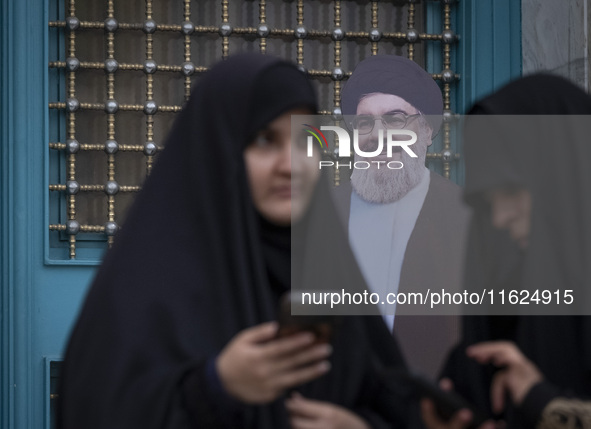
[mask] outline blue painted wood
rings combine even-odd
[[[513,0],[461,0],[458,4],[458,31],[462,38],[458,47],[458,63],[460,67],[461,78],[457,96],[459,102],[456,110],[463,114],[477,100],[499,88],[511,80],[520,77],[522,68],[521,53],[521,2]]]
[[[18,127],[21,118],[27,118],[30,111],[26,101],[29,94],[24,77],[30,66],[26,53],[29,41],[27,37],[21,39],[27,26],[18,23],[27,22],[27,9],[20,3],[4,2],[2,6],[1,26],[3,35],[2,44],[2,140],[1,144],[2,158],[2,249],[2,295],[3,331],[6,335],[3,340],[2,361],[2,394],[3,424],[10,428],[19,426],[28,427],[28,416],[31,411],[32,404],[27,401],[31,383],[30,359],[31,339],[31,271],[26,269],[21,265],[22,261],[29,261],[31,256],[27,245],[28,235],[26,229],[31,212],[27,208],[30,196],[25,187],[28,181],[28,170],[23,163],[24,158],[28,156],[26,142],[34,127]],[[36,87],[34,82],[30,88]]]
[[[7,397],[7,391],[8,375],[5,370],[8,366],[8,362],[5,362],[6,357],[4,351],[8,349],[10,343],[8,327],[5,321],[7,315],[8,307],[6,303],[8,299],[7,290],[5,291],[4,285],[8,283],[8,274],[5,268],[7,256],[7,251],[5,247],[7,240],[1,238],[7,235],[8,231],[7,216],[7,204],[4,204],[4,200],[8,198],[5,174],[8,168],[8,153],[5,153],[3,142],[6,140],[7,120],[2,108],[0,107],[0,409],[4,409],[5,404]],[[2,17],[7,16],[8,6],[3,1],[0,5],[0,106],[4,106],[7,101],[7,96],[4,83],[7,79],[6,72],[7,49],[8,41],[7,34],[9,29],[5,25],[5,21]],[[0,426],[7,426],[8,422],[7,417],[4,413],[0,413]]]
[[[13,413],[8,410],[13,410],[13,397],[11,387],[13,383],[13,363],[10,351],[14,348],[14,340],[9,320],[13,317],[12,292],[7,286],[12,280],[13,272],[7,268],[12,265],[12,254],[9,247],[12,237],[12,224],[9,214],[9,206],[12,206],[12,195],[9,191],[11,148],[8,144],[11,135],[9,125],[11,118],[8,101],[11,94],[8,82],[12,79],[8,66],[12,61],[12,51],[8,49],[9,45],[9,36],[12,30],[11,23],[7,18],[12,12],[10,3],[3,0],[0,4],[0,229],[0,327],[0,410],[0,427],[13,427],[12,423],[14,418]]]
[[[94,270],[87,266],[52,266],[45,263],[44,252],[47,234],[47,173],[48,115],[47,111],[48,69],[47,63],[48,17],[48,5],[46,0],[1,0],[0,28],[1,40],[0,83],[1,87],[0,172],[0,219],[2,231],[0,235],[1,324],[0,377],[0,426],[4,429],[28,429],[44,427],[46,410],[45,385],[45,356],[61,356],[64,343]]]

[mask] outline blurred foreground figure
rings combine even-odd
[[[578,316],[588,304],[591,284],[591,147],[591,98],[576,86],[561,78],[548,75],[534,75],[514,82],[476,104],[469,114],[487,116],[467,118],[466,133],[466,200],[474,209],[468,248],[466,288],[526,291],[531,296],[537,290],[559,291],[562,300],[566,291],[573,291],[573,311],[562,316],[476,316],[464,318],[463,342],[451,357],[444,374],[452,380],[455,389],[480,408],[506,423],[509,428],[558,428],[591,427],[591,403],[580,401],[591,397],[591,316]],[[446,425],[435,417],[428,403],[423,415],[431,429],[464,427],[470,418],[464,412]],[[519,309],[512,308],[510,314],[529,312],[536,303],[532,301]]]
[[[291,285],[291,228],[302,238],[313,228],[327,231],[327,242],[346,252],[332,252],[324,263],[338,281],[348,282],[337,274],[342,266],[356,267],[343,234],[331,234],[333,219],[315,216],[317,203],[328,200],[328,186],[306,157],[304,149],[291,146],[291,114],[316,114],[316,99],[308,79],[292,65],[267,55],[238,55],[216,65],[199,81],[171,130],[164,149],[92,285],[70,339],[63,367],[58,414],[58,428],[253,428],[262,429],[318,427],[376,428],[404,426],[406,403],[400,399],[382,406],[388,397],[382,390],[376,367],[402,364],[401,357],[380,317],[344,317],[330,344],[319,341],[309,330],[279,337],[277,321],[278,301]],[[351,279],[362,286],[359,270]]]

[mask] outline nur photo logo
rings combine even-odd
[[[409,147],[417,142],[417,135],[414,131],[406,129],[379,129],[372,150],[365,150],[360,146],[359,129],[350,130],[336,125],[322,125],[318,128],[307,123],[302,125],[306,139],[307,157],[312,158],[314,154],[314,146],[315,142],[321,150],[329,150],[328,139],[324,132],[332,132],[336,148],[334,152],[337,161],[319,160],[319,169],[326,167],[346,167],[354,169],[368,169],[373,165],[378,168],[385,167],[391,169],[400,169],[404,167],[403,162],[397,159],[392,159],[395,154],[403,151],[413,159],[419,156]],[[342,158],[351,158],[353,152],[355,156],[355,161],[338,161]]]

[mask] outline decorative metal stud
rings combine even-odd
[[[338,120],[342,119],[342,111],[340,107],[334,107],[332,111],[333,120]]]
[[[66,69],[71,72],[74,72],[79,69],[80,65],[80,61],[75,57],[70,57],[66,59]]]
[[[105,223],[105,234],[108,236],[113,236],[115,235],[119,228],[116,222],[112,221],[110,221]]]
[[[339,148],[337,147],[336,147],[331,151],[333,152],[327,151],[325,153],[334,160],[336,160],[340,158]]]
[[[448,162],[453,160],[454,156],[453,152],[450,150],[445,150],[441,153],[441,157],[444,162]]]
[[[189,76],[193,75],[195,71],[195,67],[193,63],[191,62],[184,62],[182,65],[182,72],[184,76]]]
[[[308,33],[307,29],[303,26],[299,26],[295,29],[294,34],[294,36],[298,39],[304,39],[307,37]]]
[[[301,64],[297,66],[297,69],[303,73],[306,74],[308,73],[308,71],[306,67],[303,65]]]
[[[149,19],[145,21],[142,28],[144,33],[148,34],[152,34],[156,31],[157,27],[157,25],[155,21],[151,19]]]
[[[105,147],[104,149],[107,154],[114,154],[119,151],[119,146],[116,140],[107,140],[105,143]]]
[[[80,108],[80,104],[78,100],[75,98],[68,98],[66,102],[66,111],[71,113],[76,111]]]
[[[230,36],[233,30],[232,26],[228,23],[223,23],[220,27],[219,32],[221,36],[226,37]]]
[[[69,235],[75,235],[79,233],[80,231],[80,225],[78,221],[74,220],[68,220],[66,223],[66,233]]]
[[[344,73],[342,69],[338,67],[337,67],[333,69],[332,76],[331,76],[333,80],[338,81],[342,80],[344,76]]]
[[[442,33],[442,39],[443,43],[450,44],[455,42],[456,41],[456,37],[455,33],[451,30],[444,30]]]
[[[334,28],[331,36],[334,41],[340,41],[344,39],[345,34],[343,30],[340,27]]]
[[[157,105],[154,101],[150,100],[144,104],[144,113],[150,115],[152,115],[156,113],[158,109]]]
[[[266,37],[270,34],[270,30],[267,24],[260,24],[257,30],[258,35],[262,38]]]
[[[191,21],[185,20],[181,25],[181,32],[185,35],[190,35],[194,32],[195,28],[195,26]]]
[[[372,42],[377,42],[381,39],[382,35],[382,33],[376,28],[372,28],[369,33],[369,40]]]
[[[108,181],[104,189],[105,193],[110,196],[115,195],[119,192],[120,188],[117,182],[115,181]]]
[[[445,122],[449,122],[453,121],[454,117],[454,115],[452,111],[447,109],[443,111],[443,121]]]
[[[119,109],[119,105],[117,101],[115,100],[107,100],[105,103],[105,107],[104,109],[106,113],[111,114],[115,114]]]
[[[80,149],[80,144],[77,140],[73,139],[68,139],[66,142],[66,152],[69,154],[73,154],[77,153]]]
[[[157,151],[157,147],[155,143],[151,141],[148,141],[144,146],[144,151],[143,151],[146,156],[151,156],[155,155]]]
[[[80,26],[80,22],[78,18],[74,16],[70,16],[66,18],[66,29],[70,31],[74,31],[78,29]]]
[[[67,181],[66,184],[66,191],[68,195],[76,195],[80,190],[80,186],[78,182],[76,181]]]
[[[157,64],[154,60],[150,59],[149,59],[144,62],[144,73],[147,74],[152,74],[156,72],[157,70]]]
[[[104,64],[105,68],[105,71],[109,73],[114,73],[118,68],[118,63],[115,59],[111,58],[106,60],[105,60]]]
[[[413,28],[409,28],[407,31],[406,36],[407,41],[410,43],[414,43],[418,41],[419,39],[419,34],[417,30]]]
[[[104,22],[104,26],[106,31],[109,32],[115,32],[118,28],[118,21],[114,18],[107,18]]]
[[[448,69],[444,69],[441,74],[443,82],[446,83],[450,83],[454,81],[455,79],[455,74],[452,70]]]

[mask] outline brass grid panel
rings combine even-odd
[[[145,157],[146,174],[150,173],[156,153],[162,149],[154,141],[154,117],[156,113],[175,113],[181,110],[181,105],[156,105],[154,98],[154,73],[181,74],[184,78],[184,99],[188,99],[194,77],[209,68],[191,63],[191,42],[202,36],[218,36],[221,41],[221,57],[226,58],[230,53],[230,37],[250,37],[258,41],[260,52],[266,53],[269,38],[283,38],[296,43],[296,63],[315,79],[329,78],[333,87],[333,106],[324,106],[321,114],[339,114],[342,83],[352,72],[342,70],[342,41],[371,42],[371,55],[376,55],[384,43],[406,43],[409,58],[415,60],[415,44],[427,41],[441,41],[443,71],[432,75],[434,79],[442,82],[445,114],[446,118],[452,116],[450,95],[452,83],[460,78],[451,70],[451,46],[457,39],[451,28],[452,0],[441,0],[443,30],[441,34],[419,33],[415,28],[417,0],[407,0],[407,32],[379,32],[379,1],[371,1],[371,29],[367,31],[342,31],[342,0],[334,0],[334,26],[332,30],[307,30],[304,20],[304,8],[312,7],[311,3],[297,0],[295,28],[271,28],[267,23],[267,1],[258,0],[259,27],[230,27],[229,0],[221,0],[221,22],[219,26],[196,26],[191,23],[191,0],[183,0],[183,24],[159,24],[154,21],[153,10],[154,0],[145,0],[145,23],[120,23],[116,21],[115,0],[107,0],[106,21],[83,21],[76,19],[76,0],[67,0],[67,17],[65,21],[51,21],[49,27],[65,30],[67,61],[50,61],[49,67],[64,70],[66,75],[66,101],[50,102],[48,107],[66,112],[66,142],[49,142],[50,149],[64,153],[66,158],[66,183],[49,185],[49,191],[63,193],[67,203],[67,222],[49,225],[50,231],[65,231],[68,239],[70,260],[76,258],[77,237],[79,233],[93,233],[106,234],[109,245],[113,244],[113,236],[120,227],[115,218],[116,194],[136,192],[141,188],[137,185],[123,185],[116,182],[115,153],[132,152]],[[107,179],[105,184],[79,184],[76,180],[76,155],[83,151],[107,152]],[[107,140],[104,145],[76,141],[76,114],[85,110],[104,111],[107,118]],[[115,95],[115,80],[117,72],[142,70],[145,74],[145,104],[118,104]],[[104,103],[78,101],[76,97],[76,72],[80,70],[104,70],[106,75],[106,98]],[[144,145],[120,143],[116,141],[115,122],[118,111],[144,112],[146,129]],[[118,31],[145,32],[145,64],[117,63],[115,59],[116,35]],[[106,223],[100,225],[81,224],[77,219],[77,194],[91,192],[108,194]],[[79,32],[98,29],[105,30],[106,58],[104,62],[84,62],[76,59],[76,37]],[[161,32],[179,33],[183,36],[184,64],[156,64],[153,57],[155,37]],[[305,69],[305,40],[333,41],[333,69]],[[449,178],[452,162],[459,158],[450,150],[450,122],[443,121],[443,151],[428,154],[428,159],[440,159],[443,163],[444,175]],[[338,171],[334,181],[339,182]]]

